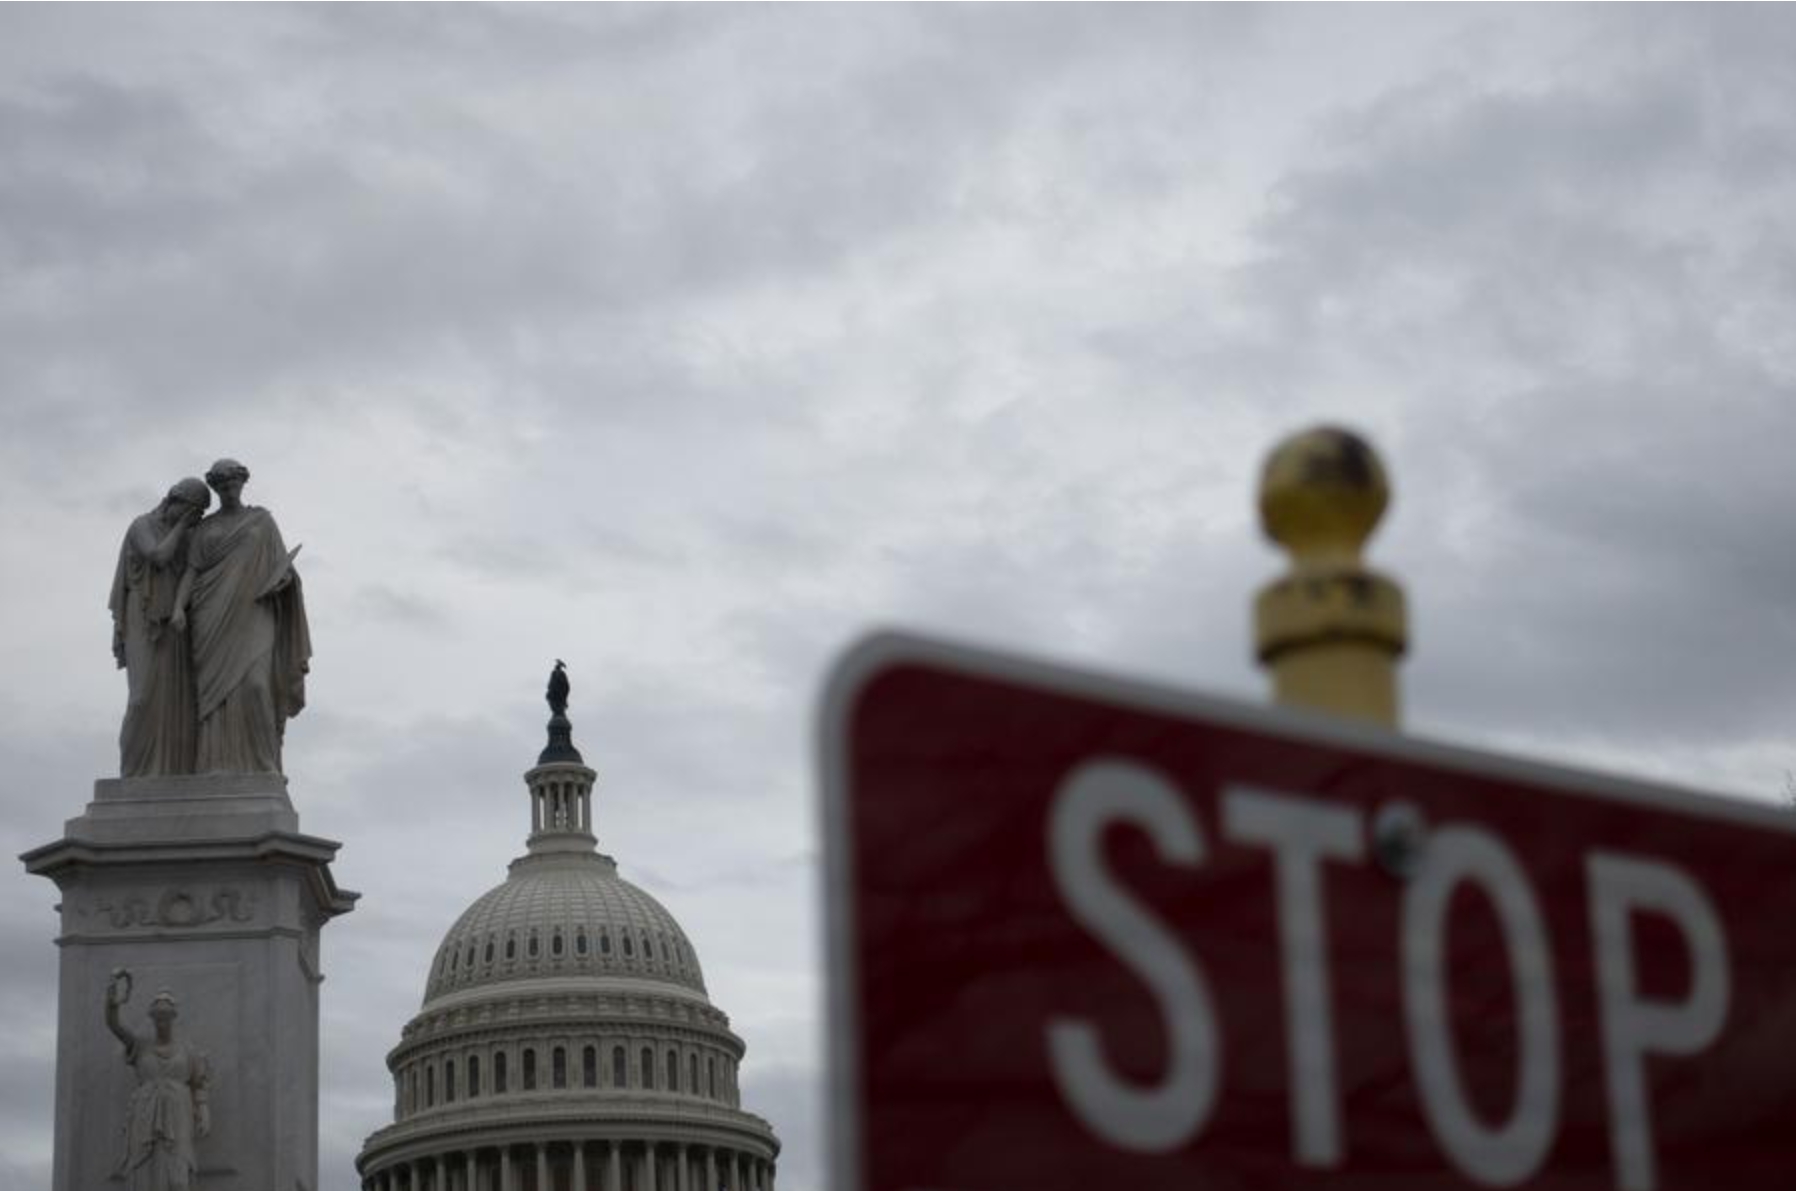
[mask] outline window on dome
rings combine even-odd
[[[562,955],[564,951],[563,935],[559,929],[552,934],[551,943],[551,954],[557,957]]]
[[[490,935],[485,945],[484,962],[490,965],[493,961],[495,956],[495,946],[494,941]]]
[[[433,1066],[425,1066],[425,1107],[435,1106],[435,1070]]]
[[[612,1064],[612,1086],[618,1088],[626,1087],[627,1081],[626,1056],[623,1046],[616,1046],[613,1051]]]
[[[505,949],[505,959],[509,961],[516,959],[516,938],[515,933],[508,934]]]
[[[527,955],[531,958],[536,958],[540,952],[539,938],[536,930],[532,929],[528,937],[527,948]]]
[[[467,1089],[469,1098],[478,1097],[481,1093],[481,1082],[480,1061],[478,1055],[470,1055],[467,1060]]]
[[[633,946],[631,938],[627,934],[622,937],[622,944],[623,954],[628,957],[633,955]]]
[[[641,1071],[643,1087],[651,1090],[655,1087],[654,1078],[654,1056],[651,1048],[643,1047],[641,1053]]]
[[[588,953],[588,942],[586,933],[583,928],[577,929],[575,940],[575,949],[577,954],[584,955]]]
[[[457,966],[457,952],[452,949],[447,954],[448,963],[448,969],[451,973],[455,971]]]
[[[552,1086],[556,1088],[565,1088],[567,1084],[567,1069],[566,1050],[561,1047],[555,1047],[552,1052]]]
[[[695,1095],[699,1093],[700,1086],[698,1068],[698,1055],[692,1054],[689,1061],[689,1074],[688,1091]]]
[[[502,1094],[508,1091],[508,1057],[505,1051],[499,1051],[494,1054],[493,1067],[493,1085],[495,1094]]]
[[[582,1078],[583,1086],[587,1088],[593,1088],[597,1086],[597,1048],[589,1045],[583,1048],[582,1057]]]
[[[607,932],[601,932],[599,938],[599,949],[602,954],[609,955],[611,952],[611,941]]]
[[[470,942],[467,948],[464,961],[464,967],[471,968],[475,965],[476,951],[476,947],[474,943]]]
[[[533,1049],[527,1048],[522,1051],[522,1089],[526,1091],[534,1090],[536,1086],[536,1055]]]
[[[715,1059],[707,1056],[706,1063],[708,1095],[712,1098],[717,1098],[717,1085]]]
[[[416,1111],[419,1104],[419,1080],[418,1071],[415,1067],[410,1070],[409,1077],[410,1090],[409,1101],[412,1111]]]
[[[666,1082],[667,1090],[674,1092],[679,1091],[679,1078],[678,1055],[676,1051],[669,1049],[666,1055]]]
[[[645,957],[652,959],[654,955],[653,942],[651,938],[645,934],[643,940],[643,948]]]
[[[456,1098],[456,1067],[453,1059],[445,1059],[443,1071],[444,1079],[444,1097],[445,1103],[453,1103]]]

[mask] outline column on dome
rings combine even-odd
[[[707,1147],[705,1151],[705,1182],[704,1191],[717,1191],[718,1187],[714,1147]]]
[[[538,1141],[536,1145],[536,1191],[548,1191],[549,1183],[549,1176],[547,1147],[546,1143]]]
[[[433,1186],[435,1191],[449,1191],[447,1173],[447,1155],[439,1155],[436,1160]]]
[[[572,1159],[572,1191],[588,1191],[585,1161],[585,1142],[577,1140],[574,1144]]]
[[[512,1161],[510,1145],[502,1145],[500,1149],[500,1171],[501,1191],[517,1191]]]
[[[645,1144],[645,1178],[644,1191],[658,1191],[658,1172],[656,1168],[656,1148],[654,1142],[650,1141]]]
[[[604,1191],[623,1191],[621,1156],[621,1142],[613,1139],[608,1146],[607,1171]]]
[[[465,1152],[464,1186],[463,1191],[478,1191],[477,1178],[477,1152],[472,1149]]]

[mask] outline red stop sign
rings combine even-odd
[[[829,875],[833,1187],[840,1191],[1295,1188],[1786,1188],[1796,1184],[1796,812],[1430,745],[1354,725],[1249,707],[920,640],[883,636],[857,647],[836,669],[827,695],[823,736]]]

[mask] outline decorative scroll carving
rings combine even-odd
[[[113,928],[152,927],[182,928],[208,925],[223,921],[242,923],[255,919],[255,895],[233,886],[220,886],[208,895],[186,887],[172,886],[165,889],[153,903],[145,896],[128,896],[120,900],[98,899],[93,904],[94,911],[108,916]]]

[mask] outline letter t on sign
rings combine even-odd
[[[1340,1112],[1324,909],[1321,893],[1321,866],[1324,859],[1359,862],[1364,856],[1364,833],[1359,812],[1315,800],[1236,787],[1224,794],[1224,834],[1232,841],[1263,845],[1273,850],[1276,860],[1277,901],[1289,1059],[1289,1078],[1294,1100],[1294,1155],[1303,1166],[1336,1167],[1342,1158]]]

